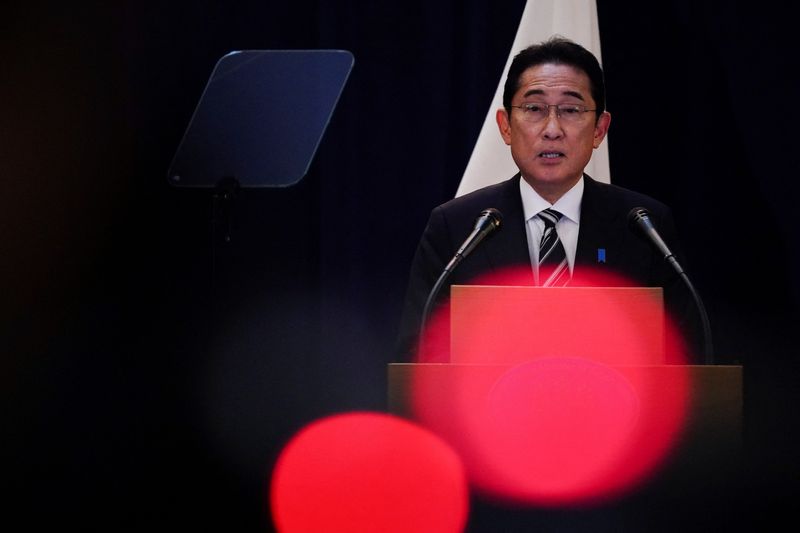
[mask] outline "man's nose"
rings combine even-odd
[[[548,109],[548,115],[545,121],[543,131],[544,136],[549,139],[558,138],[563,135],[563,131],[558,114],[557,107],[553,106]]]

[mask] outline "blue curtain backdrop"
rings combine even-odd
[[[31,527],[75,524],[89,530],[138,530],[155,526],[261,532],[271,527],[265,498],[271,465],[287,439],[307,422],[336,412],[385,409],[386,375],[412,253],[431,209],[454,195],[506,59],[525,1],[297,2],[127,2],[56,6],[34,2],[10,2],[0,22],[4,77],[0,85],[3,187],[0,232],[3,295],[1,311],[4,479],[13,496],[7,506]],[[598,11],[611,114],[610,155],[613,182],[651,194],[673,207],[689,261],[689,271],[711,314],[718,361],[745,365],[745,485],[695,501],[676,500],[658,511],[637,499],[603,510],[540,514],[473,506],[472,529],[514,521],[573,528],[624,524],[651,531],[689,516],[692,524],[782,514],[798,479],[796,402],[800,399],[796,328],[800,298],[800,228],[796,216],[799,83],[791,17],[777,9],[753,11],[745,2],[599,2]],[[214,218],[210,191],[170,188],[166,171],[215,62],[229,50],[345,48],[355,55],[355,66],[308,175],[291,189],[240,190],[230,209],[231,242],[222,239],[223,213]]]

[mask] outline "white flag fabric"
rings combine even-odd
[[[503,86],[513,57],[521,50],[532,44],[543,41],[555,34],[568,38],[583,46],[594,54],[602,64],[600,49],[599,27],[595,0],[528,0],[524,9],[520,24],[494,97],[468,164],[457,191],[457,197],[482,187],[503,181],[518,172],[508,147],[503,141],[499,132],[495,117],[496,110],[502,107]],[[608,136],[596,150],[586,168],[586,173],[599,181],[610,183],[608,148]]]

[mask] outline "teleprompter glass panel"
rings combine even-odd
[[[217,62],[174,157],[168,173],[168,180],[172,185],[182,187],[216,187],[222,180],[234,180],[240,187],[286,187],[294,184],[305,177],[346,82],[354,61],[351,52],[340,50],[256,50],[230,52]]]

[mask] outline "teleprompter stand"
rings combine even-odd
[[[177,188],[208,189],[211,193],[211,279],[215,279],[217,268],[217,247],[228,245],[232,239],[235,201],[242,188],[284,188],[294,185],[306,175],[342,92],[354,62],[352,53],[342,50],[250,50],[231,52],[218,59],[168,170],[168,183]]]
[[[212,240],[231,241],[231,220],[233,203],[239,190],[243,188],[272,188],[293,186],[306,175],[355,61],[350,52],[342,50],[250,50],[231,52],[222,57],[215,66],[169,168],[167,181],[175,187],[206,188],[212,190]]]

